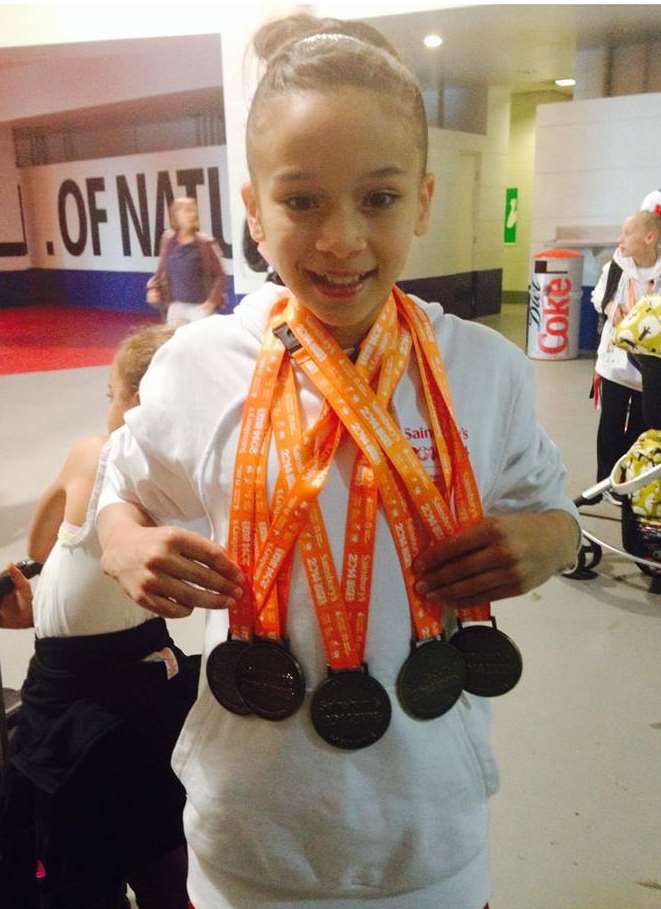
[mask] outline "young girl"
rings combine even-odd
[[[125,881],[132,883],[141,909],[186,909],[186,854],[182,826],[184,791],[169,767],[171,750],[195,695],[197,668],[171,641],[162,619],[139,607],[101,572],[94,516],[107,456],[107,435],[84,439],[72,449],[60,473],[39,501],[29,534],[29,555],[44,564],[32,606],[36,638],[35,651],[22,692],[23,703],[4,789],[2,871],[9,908],[24,909],[38,904],[41,909],[116,909],[125,905]],[[108,432],[122,425],[125,412],[138,404],[138,385],[155,351],[174,333],[172,327],[152,326],[137,331],[122,342],[113,361],[109,390]],[[24,623],[29,611],[29,585],[11,572],[18,586],[13,598]],[[34,805],[31,826],[23,806]],[[12,597],[8,596],[2,610],[11,609]],[[7,622],[19,625],[10,611]],[[30,839],[16,834],[23,829]]]
[[[221,252],[216,240],[200,231],[198,208],[195,198],[181,197],[174,200],[170,207],[171,229],[164,232],[161,239],[157,272],[147,283],[147,302],[153,306],[166,309],[166,322],[176,327],[211,315],[223,307],[226,299],[225,282]]]
[[[497,789],[497,771],[488,743],[489,701],[462,688],[494,694],[514,684],[520,670],[514,646],[489,625],[474,625],[491,650],[472,660],[476,635],[446,640],[460,609],[465,620],[490,617],[487,601],[527,591],[573,561],[578,533],[557,450],[535,422],[529,369],[524,356],[494,332],[443,314],[441,306],[405,297],[393,284],[404,267],[412,239],[427,229],[434,179],[427,171],[427,130],[420,90],[381,35],[366,25],[300,15],[263,27],[254,43],[268,65],[252,102],[246,137],[251,180],[243,192],[253,239],[265,246],[284,287],[268,283],[224,319],[180,332],[160,352],[141,386],[141,404],[115,438],[98,521],[104,567],[141,606],[167,616],[175,608],[208,607],[205,642],[206,673],[172,761],[187,790],[185,824],[190,857],[189,890],[196,909],[346,909],[364,904],[379,909],[483,909],[489,894],[487,843],[488,797]],[[166,526],[169,520],[209,516],[212,541]]]
[[[661,288],[661,257],[659,250],[661,239],[661,218],[649,211],[639,211],[626,219],[623,224],[614,256],[605,266],[592,295],[593,306],[606,317],[597,354],[596,373],[599,381],[600,417],[597,439],[597,481],[609,476],[614,464],[633,445],[648,423],[650,427],[656,424],[643,418],[641,392],[642,383],[640,370],[628,359],[626,352],[612,345],[613,329],[642,296]]]

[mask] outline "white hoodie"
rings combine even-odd
[[[382,740],[356,753],[336,751],[315,734],[309,717],[309,693],[326,677],[324,652],[299,557],[294,561],[288,626],[292,649],[306,672],[308,697],[297,715],[278,723],[232,715],[215,701],[202,674],[198,700],[187,720],[172,761],[188,793],[185,826],[190,852],[189,892],[196,909],[289,909],[350,909],[363,900],[375,909],[482,909],[489,896],[487,848],[488,798],[497,790],[497,768],[488,743],[490,710],[487,700],[465,694],[450,712],[430,722],[413,720],[400,709],[394,688],[398,672],[409,651],[410,623],[405,592],[388,526],[380,512],[366,658],[371,672],[390,692],[393,720]],[[126,426],[114,435],[106,489],[100,508],[118,498],[140,503],[159,523],[208,516],[214,541],[225,545],[234,458],[244,401],[270,308],[283,289],[268,284],[242,302],[235,312],[181,328],[157,353],[140,389],[141,407],[126,413]],[[564,471],[556,448],[535,422],[532,370],[521,352],[492,330],[443,314],[441,306],[417,301],[433,319],[449,377],[458,425],[465,438],[486,511],[574,509],[563,493]],[[414,361],[394,393],[392,412],[428,470],[437,464]],[[348,488],[355,448],[348,438],[341,444],[320,502],[336,564],[341,567]],[[207,614],[204,657],[227,636],[227,614],[219,611]],[[297,373],[303,410],[309,424],[319,412],[320,397],[302,374]],[[270,482],[277,474],[277,455],[271,451]]]
[[[652,267],[643,269],[636,265],[633,258],[623,256],[618,248],[611,259],[606,264],[592,294],[593,307],[601,314],[603,302],[611,261],[615,261],[623,270],[613,298],[606,308],[606,318],[600,339],[595,370],[601,376],[611,381],[637,391],[642,389],[641,373],[629,362],[626,351],[613,345],[612,338],[614,327],[611,320],[613,312],[618,305],[628,307],[628,288],[630,279],[634,281],[636,301],[649,292],[646,285],[649,280],[654,280],[654,290],[658,291],[661,286],[661,256]]]

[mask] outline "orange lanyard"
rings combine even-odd
[[[448,383],[431,324],[420,308],[395,288],[362,345],[355,366],[320,322],[295,300],[279,301],[272,315],[271,327],[287,322],[292,357],[325,398],[317,423],[303,434],[293,371],[280,343],[269,330],[258,359],[244,413],[236,460],[230,520],[230,554],[253,581],[254,603],[247,596],[230,614],[232,636],[248,641],[253,634],[279,640],[285,633],[293,545],[297,539],[331,669],[358,667],[363,659],[367,634],[378,495],[382,502],[402,569],[416,638],[423,641],[441,633],[440,607],[428,603],[415,593],[411,564],[427,542],[416,520],[420,519],[429,537],[437,542],[482,517],[479,495],[467,454],[451,413]],[[439,492],[387,410],[392,394],[407,366],[412,345],[415,351],[442,471]],[[357,446],[347,513],[342,579],[338,580],[318,500],[345,427]],[[275,440],[281,467],[269,510],[266,492],[266,466],[271,434]],[[462,618],[484,619],[490,616],[489,605],[462,611]],[[378,373],[376,392],[369,384]]]
[[[290,305],[283,315],[301,347],[291,354],[335,410],[376,473],[379,489],[403,569],[418,641],[429,637],[429,631],[419,627],[416,621],[421,605],[414,592],[410,564],[422,548],[418,534],[412,539],[401,531],[401,511],[389,501],[390,481],[386,459],[390,461],[432,540],[439,541],[456,533],[460,526],[479,521],[483,514],[477,487],[468,456],[450,410],[448,382],[431,324],[422,309],[396,288],[393,295],[400,316],[408,324],[413,338],[435,442],[441,461],[445,496],[439,493],[391,416],[318,320],[301,306]],[[487,603],[461,612],[463,618],[487,620],[491,613]],[[450,506],[451,496],[458,514],[454,515]],[[411,514],[411,508],[405,507],[404,513]]]

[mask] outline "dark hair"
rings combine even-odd
[[[417,141],[421,152],[424,174],[427,165],[428,131],[426,115],[420,89],[412,73],[402,64],[395,49],[376,29],[366,23],[328,18],[321,19],[302,13],[268,23],[261,27],[254,37],[253,44],[257,57],[268,64],[252,100],[247,127],[248,160],[250,164],[252,142],[258,129],[258,120],[268,108],[268,101],[274,96],[293,91],[336,89],[347,85],[368,89],[386,97],[393,98],[407,105],[416,127]]]

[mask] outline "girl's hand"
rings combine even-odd
[[[559,510],[537,513],[516,513],[487,518],[475,525],[461,530],[456,536],[432,545],[413,562],[413,571],[417,578],[416,591],[427,598],[458,608],[519,595],[541,584],[555,573],[574,564],[580,531],[577,523],[569,513]]]
[[[200,308],[204,311],[206,315],[210,315],[216,312],[218,307],[213,301],[208,300],[200,304]]]
[[[30,583],[12,562],[6,567],[14,584],[14,590],[0,599],[0,628],[15,629],[21,629],[33,627],[32,594]]]
[[[118,581],[124,592],[140,606],[168,618],[186,617],[195,608],[220,609],[232,607],[242,596],[245,581],[239,569],[228,557],[223,549],[199,534],[175,527],[149,527],[121,524],[106,537],[101,564],[103,571]]]

